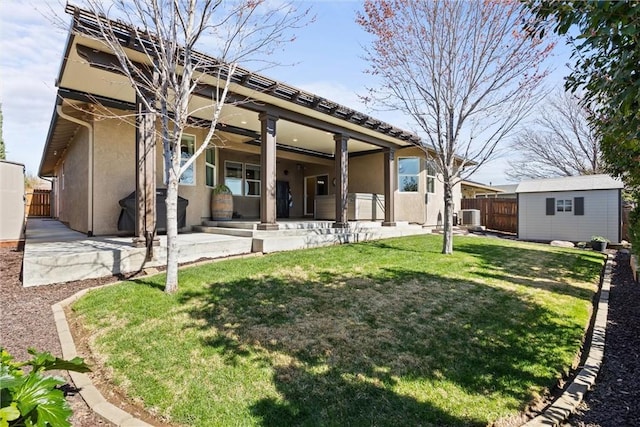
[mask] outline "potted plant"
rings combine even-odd
[[[607,245],[608,242],[609,244],[609,240],[604,237],[600,236],[592,236],[591,239],[591,246],[593,250],[602,252],[606,249]]]
[[[230,188],[224,184],[218,184],[212,189],[211,202],[211,214],[212,220],[231,220],[233,215],[233,197]]]

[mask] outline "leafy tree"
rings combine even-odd
[[[640,62],[640,2],[631,0],[617,1],[581,1],[531,0],[526,3],[537,19],[527,27],[537,36],[543,37],[549,30],[566,36],[573,47],[573,70],[566,82],[566,88],[572,91],[581,90],[584,94],[584,104],[591,111],[590,120],[601,140],[602,153],[609,172],[623,178],[627,185],[640,188],[640,70],[638,66]]]
[[[134,0],[127,2],[105,2],[98,0],[85,0],[86,8],[99,24],[92,35],[117,57],[117,63],[111,65],[114,71],[126,76],[148,112],[159,121],[167,184],[167,269],[165,291],[171,293],[176,291],[178,286],[177,213],[178,184],[181,177],[205,150],[213,145],[215,129],[227,100],[231,80],[240,62],[269,52],[282,43],[289,41],[285,33],[300,22],[307,12],[299,13],[288,3],[271,4],[265,0],[177,0],[169,2],[158,0]],[[215,85],[209,104],[203,111],[209,111],[209,130],[204,140],[191,156],[182,157],[181,144],[183,132],[195,112],[189,105],[189,101],[208,79],[207,83]],[[121,37],[123,24],[131,31],[146,58],[146,65],[134,62],[129,55]],[[199,46],[210,53],[212,49],[217,48],[217,55],[214,61],[196,51]],[[117,21],[104,19],[113,16]]]
[[[6,156],[5,145],[2,132],[3,119],[1,105],[0,103],[0,160],[6,160]]]
[[[518,157],[510,162],[510,167],[505,173],[514,180],[544,178],[556,176],[566,176],[583,175],[603,173],[604,169],[601,159],[600,140],[593,130],[588,121],[589,111],[580,103],[580,99],[572,93],[562,92],[552,98],[540,107],[532,124],[519,133],[512,144],[512,150],[518,153]]]
[[[519,3],[511,1],[463,1],[365,0],[363,13],[358,16],[358,22],[374,39],[365,56],[370,65],[369,72],[380,79],[379,87],[371,89],[369,99],[381,107],[399,111],[411,118],[423,143],[418,145],[429,158],[433,156],[444,184],[444,235],[442,253],[452,253],[453,186],[468,177],[493,156],[499,141],[503,140],[526,115],[539,97],[540,83],[547,72],[539,67],[553,46],[530,38],[520,30],[521,22],[529,17]]]

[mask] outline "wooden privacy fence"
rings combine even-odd
[[[51,217],[51,204],[50,202],[51,190],[38,190],[36,189],[26,194],[26,212],[28,217]]]
[[[512,233],[517,233],[517,199],[485,198],[479,199],[462,199],[462,209],[476,209],[480,211],[481,225],[488,229]]]

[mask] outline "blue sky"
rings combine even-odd
[[[49,17],[53,11],[69,23],[69,18],[64,12],[64,3],[57,0],[26,1],[22,0],[0,0],[0,99],[3,115],[3,135],[6,146],[8,160],[25,164],[28,173],[37,174],[41,156],[55,102],[55,81],[61,61],[67,35],[65,30],[54,26]],[[366,85],[371,85],[368,75],[362,73],[366,68],[362,48],[369,40],[368,36],[355,22],[355,12],[361,8],[362,1],[343,0],[303,1],[301,7],[310,6],[316,21],[296,31],[296,40],[284,47],[277,62],[291,64],[265,70],[263,74],[372,115],[402,128],[409,128],[408,119],[396,113],[371,111],[360,102],[357,94],[365,94]],[[471,180],[497,185],[507,183],[504,171],[508,158],[504,157],[485,165]],[[561,86],[561,76],[566,73],[567,54],[565,48],[554,60],[558,65],[550,85]]]

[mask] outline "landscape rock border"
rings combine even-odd
[[[608,313],[608,305],[614,259],[613,254],[608,254],[601,280],[601,286],[598,301],[596,305],[595,318],[588,357],[579,373],[558,398],[543,410],[541,414],[524,424],[524,427],[558,426],[566,421],[576,410],[586,394],[593,386],[603,361]]]
[[[84,373],[72,372],[70,370],[69,374],[76,388],[91,410],[104,418],[119,427],[153,427],[153,426],[133,416],[127,412],[107,401],[97,388],[94,385],[90,377]],[[86,294],[88,291],[115,284],[116,283],[85,289],[78,292],[70,297],[51,306],[52,308],[57,331],[59,336],[63,357],[69,359],[78,356],[76,347],[65,315],[64,308],[70,305]]]

